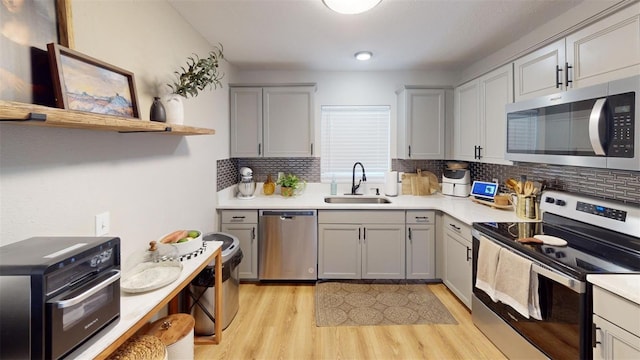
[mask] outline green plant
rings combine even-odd
[[[296,175],[292,174],[284,174],[279,180],[278,178],[277,184],[283,187],[293,188],[296,189],[300,181],[300,180]]]
[[[173,93],[185,97],[196,97],[200,91],[204,90],[207,86],[211,89],[215,89],[222,86],[221,80],[225,74],[220,72],[218,68],[220,60],[224,59],[223,52],[223,47],[219,43],[220,47],[214,46],[214,50],[210,52],[208,57],[199,59],[198,55],[194,54],[195,57],[188,57],[187,62],[187,68],[181,67],[182,72],[174,72],[178,79],[171,84],[167,84],[171,89]]]

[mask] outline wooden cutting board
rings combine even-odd
[[[440,186],[437,177],[433,173],[426,171],[422,172],[419,168],[417,173],[404,173],[402,176],[402,195],[410,195],[423,196],[432,194],[440,190]]]

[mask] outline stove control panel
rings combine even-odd
[[[584,202],[578,201],[576,206],[576,210],[603,217],[624,222],[626,220],[627,212],[622,210],[619,210],[614,208],[597,205]]]

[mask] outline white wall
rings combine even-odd
[[[257,84],[310,83],[317,83],[317,90],[315,98],[315,113],[316,125],[315,134],[316,154],[320,153],[321,149],[320,134],[320,106],[325,105],[391,105],[391,157],[396,159],[397,100],[395,91],[405,85],[418,85],[430,87],[453,87],[456,75],[452,72],[418,72],[330,72],[308,71],[269,71],[265,70],[247,71],[239,70],[234,79],[234,83],[241,84]]]
[[[120,236],[123,242],[123,259],[134,250],[143,250],[148,242],[178,228],[200,229],[205,232],[214,231],[216,226],[216,160],[229,157],[228,100],[227,80],[233,78],[233,68],[224,63],[222,70],[226,73],[224,89],[203,92],[198,98],[185,100],[185,124],[216,129],[216,135],[198,136],[172,136],[157,134],[122,134],[114,132],[30,127],[0,124],[0,246],[34,236],[63,235],[94,235],[94,215],[108,210],[111,215],[111,235]],[[89,1],[73,0],[72,5],[76,50],[133,72],[135,76],[142,119],[148,119],[152,97],[172,79],[173,73],[193,53],[205,56],[212,47],[196,33],[168,3],[163,1]]]

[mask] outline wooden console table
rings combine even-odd
[[[169,305],[169,313],[177,312],[179,295],[191,282],[211,261],[215,259],[215,278],[214,283],[215,289],[214,294],[215,300],[214,315],[215,319],[222,319],[222,263],[221,250],[222,242],[216,241],[208,241],[205,252],[196,257],[182,262],[183,270],[179,278],[171,284],[153,291],[139,294],[121,294],[121,311],[120,318],[108,326],[66,357],[70,359],[105,359],[128,339],[141,329],[146,326],[156,313],[166,306]],[[219,344],[222,339],[221,321],[215,321],[214,329],[215,333],[211,336],[194,338],[196,344]]]

